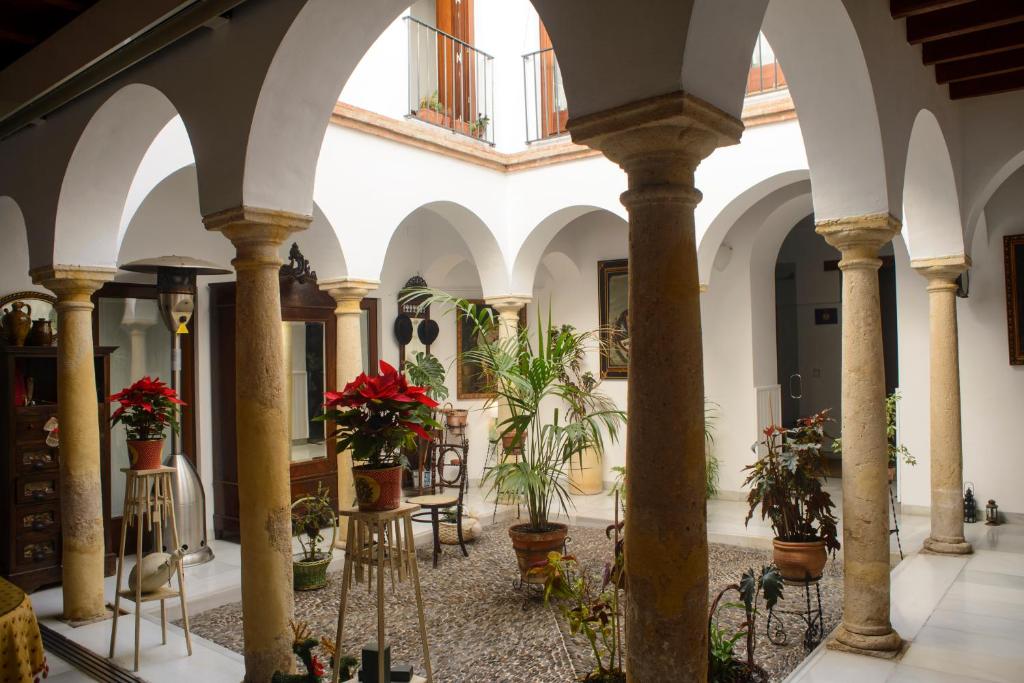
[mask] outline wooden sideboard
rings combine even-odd
[[[0,575],[29,592],[61,581],[61,522],[59,449],[46,446],[47,433],[43,428],[49,418],[57,415],[57,347],[13,347],[0,347],[0,468],[6,478],[6,495],[0,497]],[[109,361],[113,347],[97,347],[95,353],[97,388],[97,418],[100,422],[102,491],[106,551],[106,574],[111,575],[114,569],[113,544],[110,537],[110,432],[107,420],[109,413]],[[26,390],[31,383],[32,405],[25,405]]]

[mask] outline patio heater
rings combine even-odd
[[[172,372],[171,387],[180,393],[181,381],[181,334],[188,334],[187,325],[194,311],[196,281],[197,275],[218,275],[232,272],[215,264],[190,257],[165,256],[137,261],[121,266],[122,270],[156,275],[161,317],[173,336],[171,364]],[[175,468],[174,511],[179,541],[188,548],[181,561],[187,566],[205,563],[213,559],[214,555],[207,542],[205,495],[199,478],[192,464],[181,451],[178,432],[171,431],[171,452],[164,465]],[[163,538],[171,539],[169,530],[165,530]]]

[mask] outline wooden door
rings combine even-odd
[[[540,33],[539,46],[541,51],[540,56],[540,99],[541,107],[540,134],[542,138],[560,134],[565,131],[568,113],[562,102],[560,78],[550,37],[541,21],[539,26]]]
[[[438,99],[444,107],[445,113],[454,122],[472,123],[477,120],[476,85],[478,63],[476,51],[470,47],[474,42],[474,13],[473,0],[436,0],[436,26],[442,33],[438,38]]]

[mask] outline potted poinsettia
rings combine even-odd
[[[159,380],[146,376],[108,398],[120,404],[110,417],[112,424],[123,424],[125,428],[131,469],[138,470],[156,469],[162,465],[162,450],[167,429],[178,430],[177,407],[186,404],[179,399],[176,391]]]
[[[829,493],[823,487],[826,471],[826,463],[822,448],[825,436],[824,427],[828,419],[828,410],[800,419],[796,427],[785,429],[774,424],[764,428],[761,444],[765,447],[765,456],[743,469],[749,473],[744,483],[750,490],[748,497],[749,510],[746,523],[752,518],[757,507],[761,507],[762,518],[769,521],[776,535],[773,544],[773,560],[784,578],[801,581],[821,576],[828,554],[840,549],[836,518],[833,512],[834,504]]]
[[[426,388],[409,384],[404,375],[382,360],[379,375],[372,376],[362,373],[339,392],[325,392],[325,412],[322,418],[336,424],[337,451],[352,450],[353,472],[358,507],[364,511],[382,511],[398,508],[401,496],[401,470],[405,460],[403,452],[415,446],[415,436],[428,441],[432,438],[429,430],[438,427],[430,412],[439,404],[428,396]]]

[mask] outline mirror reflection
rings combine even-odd
[[[290,427],[291,463],[303,462],[327,457],[327,446],[325,440],[325,423],[314,419],[323,412],[323,394],[325,390],[325,331],[323,322],[297,321],[287,321],[283,323],[286,366],[286,391],[291,414]]]

